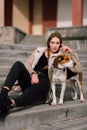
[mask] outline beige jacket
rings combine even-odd
[[[38,47],[38,48],[34,50],[29,58],[28,57],[25,63],[25,66],[30,74],[30,75],[34,72],[36,71],[33,70],[35,66],[38,62],[43,53],[45,52],[46,48],[47,47]]]
[[[27,59],[24,65],[25,65],[25,66],[30,74],[30,75],[34,72],[35,73],[37,73],[33,70],[35,66],[38,62],[40,58],[47,48],[45,47],[38,47],[38,48],[34,50],[29,58],[27,58]],[[58,53],[51,55],[50,59],[49,57],[48,66],[48,74],[50,80],[51,78],[51,70],[52,64],[54,60],[55,57],[61,53],[61,51],[58,52]]]
[[[38,62],[40,58],[47,48],[45,47],[39,47],[33,51],[30,57],[26,60],[25,65],[25,66],[30,74],[31,74],[36,71],[33,70],[35,66]],[[76,64],[74,68],[70,68],[71,71],[77,73],[82,73],[82,68],[78,57],[76,52],[72,52],[68,54],[72,55],[71,56],[73,60]],[[51,79],[51,72],[52,74],[51,70],[52,72],[51,66],[52,68],[52,64],[53,62],[55,57],[62,53],[62,51],[57,52],[59,53],[53,54],[51,55],[48,62],[48,74],[50,81]]]

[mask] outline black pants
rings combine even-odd
[[[21,86],[23,93],[19,96],[15,98],[14,99],[16,103],[16,105],[17,107],[22,106],[28,105],[33,102],[38,100],[39,99],[44,100],[49,90],[50,85],[49,80],[45,75],[39,74],[39,83],[37,84],[31,84],[31,78],[29,73],[24,65],[24,64],[19,61],[17,61],[12,67],[9,72],[4,84],[4,86],[6,86],[10,88],[11,89],[14,84],[16,80],[18,80],[18,84]]]

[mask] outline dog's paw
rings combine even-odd
[[[80,102],[83,103],[86,101],[84,99],[80,99]]]
[[[59,105],[63,105],[63,101],[59,101],[58,103]]]
[[[51,105],[57,105],[57,101],[53,101],[52,100]]]
[[[76,100],[77,100],[77,97],[74,97],[71,99]]]

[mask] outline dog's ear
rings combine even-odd
[[[65,58],[63,58],[67,61],[71,60],[70,59],[70,56],[69,55],[65,55]]]
[[[59,56],[57,56],[54,60],[53,64],[54,68],[57,68],[59,60],[59,58],[62,58]]]
[[[65,60],[68,61],[71,59],[72,59],[70,54],[66,54],[64,57]]]

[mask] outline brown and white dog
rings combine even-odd
[[[56,86],[54,85],[59,84],[61,84],[61,91],[59,100],[58,104],[62,104],[61,105],[63,104],[64,97],[66,86],[67,81],[69,81],[71,84],[73,88],[75,93],[73,94],[75,94],[73,98],[75,101],[78,97],[77,92],[76,82],[79,87],[80,93],[80,101],[83,102],[84,102],[83,92],[82,90],[82,86],[81,86],[77,76],[78,74],[76,76],[72,76],[72,78],[67,79],[67,73],[68,75],[67,70],[67,69],[71,67],[74,67],[75,64],[74,63],[72,60],[70,55],[66,54],[61,54],[59,55],[54,59],[53,66],[52,78],[51,83],[52,97],[53,95],[52,99],[53,99],[51,103],[51,105],[55,105],[57,104],[56,95]],[[76,78],[73,78],[74,77]]]

